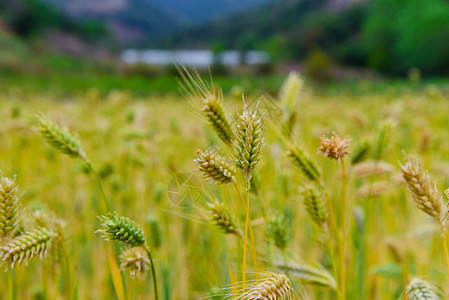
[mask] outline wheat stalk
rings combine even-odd
[[[15,182],[15,177],[11,179],[12,178],[5,177],[0,171],[0,238],[12,236],[17,229],[18,225],[18,213],[19,207],[18,190],[17,186]]]
[[[237,166],[242,172],[245,178],[247,195],[246,197],[245,214],[245,228],[244,235],[242,285],[244,291],[246,284],[246,256],[247,252],[246,245],[248,238],[248,231],[251,231],[250,218],[250,184],[252,176],[252,172],[261,158],[261,152],[264,146],[263,128],[264,124],[262,118],[257,116],[257,106],[253,109],[249,109],[245,102],[244,105],[242,114],[237,114],[237,118],[235,120],[236,138],[234,142],[234,160]],[[252,235],[251,240],[253,255],[255,257],[255,242]],[[257,267],[257,262],[255,258],[255,269]]]
[[[340,299],[345,300],[346,298],[346,287],[345,283],[346,279],[346,226],[346,178],[345,162],[344,157],[349,154],[348,148],[350,140],[349,136],[342,139],[333,131],[332,137],[328,138],[324,136],[321,137],[320,147],[318,148],[317,152],[331,159],[334,159],[340,162],[342,174],[341,205],[341,231],[340,256],[340,282],[339,286],[340,292]]]
[[[38,255],[42,258],[46,253],[54,237],[54,233],[45,228],[41,227],[21,235],[15,238],[4,245],[0,249],[0,259],[4,262],[8,263],[12,269],[16,264],[20,265],[24,262],[27,264],[29,260]]]
[[[406,299],[409,300],[436,300],[440,299],[440,298],[436,293],[433,286],[429,283],[428,282],[418,278],[415,278],[406,286],[405,291]]]
[[[100,216],[99,218],[101,222],[102,229],[97,230],[96,233],[100,233],[106,241],[118,241],[130,247],[143,247],[147,254],[150,264],[153,278],[154,294],[154,299],[158,300],[157,283],[157,279],[153,261],[150,250],[147,245],[142,229],[135,222],[124,216],[120,216],[115,213],[108,213],[108,216]]]
[[[203,151],[198,149],[197,151],[198,157],[193,161],[196,163],[198,170],[202,173],[205,178],[208,178],[213,180],[219,184],[224,184],[234,182],[236,181],[235,176],[235,167],[229,163],[226,159],[216,153],[216,151],[212,149],[210,150],[207,149]]]

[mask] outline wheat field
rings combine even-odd
[[[295,74],[291,74],[278,94],[245,95],[244,102],[239,92],[223,94],[191,73],[182,71],[181,90],[166,96],[137,96],[125,91],[74,93],[67,96],[4,90],[0,97],[0,168],[2,175],[0,194],[0,255],[1,261],[0,299],[188,299],[444,299],[449,293],[445,242],[447,202],[444,191],[449,185],[448,91],[431,86],[420,89],[387,90],[377,93],[321,93]]]

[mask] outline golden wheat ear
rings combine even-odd
[[[291,299],[291,294],[293,290],[290,279],[284,274],[269,273],[267,277],[256,281],[248,285],[247,289],[228,296],[227,299],[241,300],[258,299],[270,299],[274,300],[287,299]]]
[[[436,182],[432,182],[428,174],[417,159],[409,155],[405,155],[405,163],[401,167],[402,174],[407,184],[408,189],[418,207],[424,212],[434,218],[438,222],[440,222],[443,216],[444,204],[439,192],[436,186]]]
[[[317,152],[323,155],[332,159],[335,159],[339,161],[347,155],[349,154],[348,148],[351,140],[349,137],[342,138],[334,132],[330,138],[323,136],[321,139],[320,146],[317,151]]]

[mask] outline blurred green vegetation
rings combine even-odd
[[[31,39],[38,39],[42,34],[49,30],[57,30],[67,32],[78,35],[83,38],[91,42],[97,42],[109,39],[108,31],[104,24],[92,20],[84,21],[76,21],[66,15],[55,8],[39,0],[2,0],[0,3],[0,20],[3,20],[10,29],[16,34],[24,38]]]
[[[276,61],[301,60],[305,59],[318,49],[326,53],[337,63],[346,65],[366,67],[394,76],[405,76],[411,68],[419,68],[424,76],[449,74],[449,3],[444,0],[432,0],[426,1],[416,0],[408,1],[372,0],[338,10],[327,9],[327,0],[297,0],[295,1],[278,1],[247,12],[220,19],[214,23],[188,30],[167,38],[166,43],[168,47],[203,45],[214,43],[226,48],[234,48],[242,50],[254,48],[267,50]]]

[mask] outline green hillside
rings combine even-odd
[[[255,48],[268,50],[276,60],[281,61],[310,59],[317,51],[324,52],[333,60],[341,64],[368,67],[391,75],[403,75],[413,68],[418,68],[425,74],[431,75],[448,74],[449,68],[449,2],[442,0],[421,1],[417,0],[407,1],[373,0],[346,6],[336,10],[329,8],[332,1],[320,0],[281,0],[219,19],[206,26],[200,26],[187,30],[180,31],[164,40],[166,47],[202,47],[213,44],[216,49],[226,48],[247,49]]]

